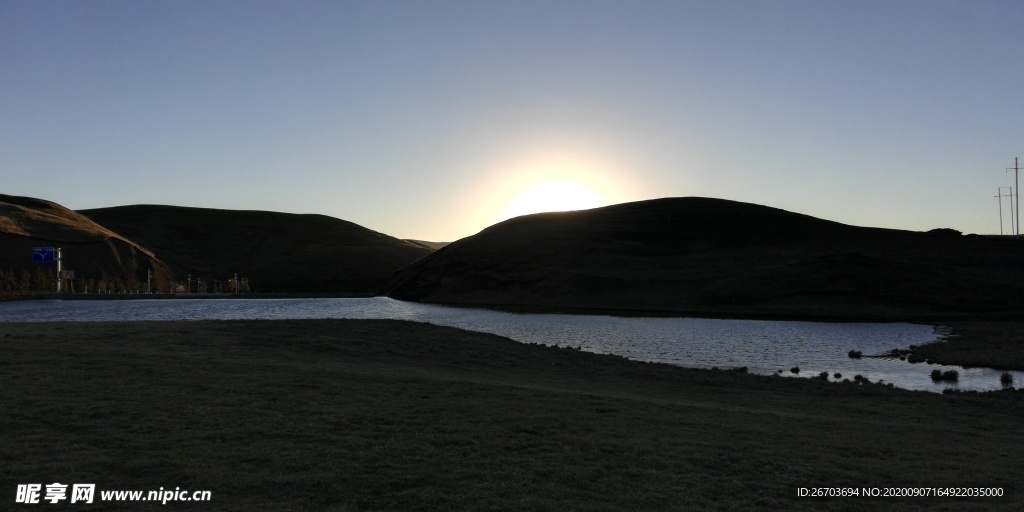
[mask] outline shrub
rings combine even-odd
[[[838,372],[837,371],[834,375],[835,380],[836,379],[838,379],[842,378],[842,374]]]
[[[938,228],[927,231],[927,234],[935,236],[952,237],[957,237],[962,236],[962,232],[951,228]]]
[[[860,351],[854,350],[850,350],[848,354],[850,358],[858,359],[862,357],[862,352]]]
[[[940,381],[954,381],[954,382],[958,380],[958,372],[955,370],[949,370],[944,372],[937,369],[934,369],[930,375],[932,380],[937,382]]]
[[[823,380],[827,381],[829,377],[829,373],[826,371],[824,371],[819,374],[819,378],[822,380]]]
[[[791,373],[798,374],[800,371],[799,367],[794,367],[790,369]]]
[[[1013,376],[1009,373],[1005,372],[1001,374],[1000,379],[1001,384],[1005,387],[1006,386],[1012,385],[1013,381]]]

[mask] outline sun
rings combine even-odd
[[[511,200],[500,216],[499,221],[519,216],[536,213],[579,210],[599,207],[608,205],[609,201],[598,192],[580,183],[568,181],[549,181],[534,185],[526,189]]]

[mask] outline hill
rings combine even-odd
[[[157,279],[164,280],[169,274],[168,268],[150,251],[85,216],[52,202],[33,198],[0,194],[0,290],[6,291],[35,289],[53,291],[56,279],[56,263],[33,263],[32,258],[32,247],[62,247],[63,269],[74,270],[76,279],[83,288],[91,280],[94,292],[100,283],[113,289],[138,289],[138,283],[146,281],[148,270],[152,269]]]
[[[262,292],[373,292],[386,284],[395,270],[430,253],[430,249],[403,241],[346,221],[322,215],[212,209],[157,205],[134,205],[84,210],[79,212],[97,223],[115,230],[157,254],[172,267],[182,282],[190,274],[207,282],[231,279],[236,274],[247,279],[251,290]]]
[[[714,316],[900,320],[962,316],[1021,317],[1024,312],[1024,246],[1016,239],[960,235],[951,229],[920,232],[850,226],[769,207],[709,198],[665,198],[581,211],[530,215],[508,220],[452,244],[400,270],[387,288],[390,296],[400,299],[445,304],[535,308],[551,310],[587,309]]]
[[[405,241],[431,249],[433,251],[439,250],[449,244],[451,242],[435,242],[427,241],[412,239],[402,239]]]

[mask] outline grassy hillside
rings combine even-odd
[[[367,292],[376,290],[387,283],[394,271],[430,253],[430,249],[397,239],[346,221],[321,215],[302,215],[260,211],[243,211],[152,205],[135,205],[85,210],[79,212],[91,219],[121,233],[153,251],[176,270],[181,280],[188,273],[208,279],[227,279],[237,274],[248,279],[250,288],[262,292]]]
[[[555,308],[592,308],[710,315],[815,318],[930,319],[964,316],[1021,317],[1024,313],[1024,243],[1007,238],[964,236],[950,230],[915,232],[850,226],[759,205],[704,198],[669,198],[610,206],[586,211],[530,215],[509,220],[448,246],[398,272],[388,289],[394,298],[438,303]]]
[[[53,291],[56,279],[56,263],[32,263],[32,247],[62,247],[63,269],[75,270],[76,282],[80,292],[90,280],[94,289],[101,282],[113,288],[130,289],[145,281],[147,270],[153,269],[155,277],[162,280],[168,275],[168,269],[152,252],[87,217],[52,202],[26,197],[0,195],[0,291],[25,291],[42,286],[36,281],[45,281],[45,291]]]

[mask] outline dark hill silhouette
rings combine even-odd
[[[32,198],[0,194],[0,271],[6,279],[15,279],[0,284],[4,290],[21,289],[20,276],[26,272],[33,276],[40,272],[45,273],[45,279],[53,281],[53,289],[47,284],[46,290],[54,292],[56,279],[56,263],[32,263],[32,247],[62,247],[63,269],[73,270],[81,292],[86,281],[109,281],[111,288],[137,289],[139,282],[145,283],[148,270],[152,269],[157,280],[162,282],[169,274],[168,268],[150,251],[119,234],[82,215],[53,202]]]
[[[134,205],[84,210],[79,212],[98,223],[113,229],[156,253],[174,269],[182,281],[186,273],[211,279],[228,279],[235,274],[247,278],[251,289],[260,292],[373,292],[386,284],[395,270],[430,253],[430,249],[403,241],[346,221],[322,215],[212,209],[156,205]]]
[[[438,250],[449,244],[451,242],[437,242],[427,241],[412,239],[403,239],[404,241],[412,243],[416,245],[422,246],[434,251]]]
[[[458,241],[398,271],[388,288],[389,296],[401,299],[445,304],[552,309],[591,309],[721,316],[906,320],[970,315],[1021,316],[1024,306],[1024,244],[1008,238],[964,236],[950,229],[927,233],[851,226],[764,206],[709,198],[665,198],[573,212],[527,215],[496,224],[475,235]]]

